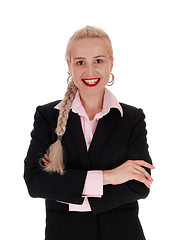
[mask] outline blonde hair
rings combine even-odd
[[[46,171],[51,172],[56,172],[61,174],[62,175],[64,174],[64,170],[65,166],[63,160],[63,148],[61,142],[62,137],[66,130],[66,126],[68,118],[71,105],[75,97],[77,91],[77,87],[75,85],[73,80],[72,80],[70,85],[68,85],[68,87],[63,100],[62,99],[62,104],[60,109],[59,116],[57,122],[57,126],[55,131],[57,135],[57,141],[50,146],[47,152],[48,155],[50,159],[50,163],[46,166],[44,168]],[[71,55],[71,50],[73,46],[74,41],[81,39],[88,38],[98,38],[103,40],[106,42],[110,56],[111,57],[113,56],[113,52],[110,38],[109,37],[102,29],[90,26],[87,26],[75,32],[71,38],[69,40],[66,50],[65,59],[70,61]]]
[[[109,53],[110,57],[113,57],[113,51],[111,41],[108,35],[101,29],[96,27],[91,26],[87,26],[75,32],[71,38],[69,40],[67,46],[65,55],[65,59],[70,61],[71,59],[71,50],[73,46],[74,41],[86,38],[96,38],[104,40],[108,48]]]

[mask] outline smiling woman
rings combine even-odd
[[[106,85],[109,79],[110,74],[112,70],[113,64],[113,57],[109,55],[108,48],[104,40],[96,38],[86,38],[75,41],[73,44],[73,47],[71,51],[70,61],[68,58],[67,62],[69,67],[69,70],[73,78],[74,83],[77,87],[83,102],[85,103],[85,99],[90,99],[95,106],[91,106],[97,111],[97,108],[102,108],[103,97]],[[90,98],[94,97],[94,101]],[[87,87],[93,87],[91,89]],[[97,102],[97,105],[94,104]]]
[[[112,76],[111,84],[114,78],[112,73],[113,61],[113,53],[110,39],[104,31],[98,28],[88,26],[75,32],[68,42],[66,53],[66,58],[69,70],[68,87],[63,100],[54,102],[38,107],[35,116],[34,128],[31,135],[32,139],[25,161],[25,168],[24,177],[31,197],[40,197],[46,199],[46,240],[69,240],[74,239],[79,240],[115,240],[145,240],[144,234],[138,218],[138,200],[148,196],[150,187],[153,180],[151,176],[152,162],[148,150],[146,125],[144,120],[145,116],[142,110],[119,102],[115,97],[106,87],[109,83],[110,76]]]

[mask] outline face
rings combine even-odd
[[[69,70],[72,75],[75,84],[78,88],[80,94],[94,94],[103,93],[106,85],[109,80],[109,77],[112,70],[113,64],[113,58],[109,56],[108,48],[104,40],[94,38],[92,39],[86,38],[84,39],[76,40],[73,45],[71,52],[71,57],[70,62],[68,61]]]

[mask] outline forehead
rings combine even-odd
[[[72,58],[79,57],[92,57],[102,55],[108,56],[109,54],[108,48],[104,40],[97,38],[83,38],[85,39],[75,40],[74,42],[71,51],[71,56]]]

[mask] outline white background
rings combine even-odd
[[[74,1],[16,0],[1,0],[0,5],[0,72],[1,92],[0,96],[1,126],[0,132],[1,136],[1,160],[0,189],[1,195],[0,211],[1,225],[0,238],[4,240],[9,239],[35,240],[44,239],[45,215],[44,199],[34,199],[29,196],[23,178],[23,162],[26,155],[30,140],[30,133],[32,129],[34,112],[37,106],[62,98],[66,88],[67,68],[64,57],[67,41],[74,31],[87,25],[99,26],[106,31],[112,40],[115,61],[113,72],[115,76],[115,84],[110,89],[115,95],[119,101],[142,108],[146,115],[149,149],[155,168],[152,175],[154,180],[149,197],[144,200],[140,200],[140,218],[147,240],[164,239],[173,239],[172,222],[173,209],[172,204],[172,188],[173,162],[172,155],[173,119],[172,108],[173,100],[172,96],[173,68],[173,9],[171,0],[129,0],[109,0],[105,1],[97,0]]]

